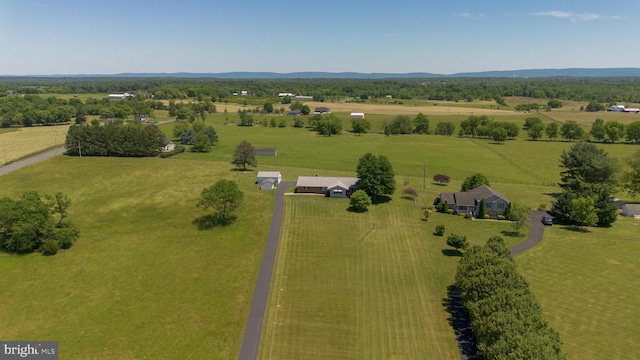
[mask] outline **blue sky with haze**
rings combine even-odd
[[[127,72],[215,72],[248,71],[292,72],[301,71],[406,73],[413,72],[451,73],[492,70],[586,67],[640,67],[640,28],[637,24],[640,16],[640,5],[637,0],[584,1],[542,0],[535,1],[501,0],[419,1],[279,1],[223,1],[186,0],[178,1],[120,0],[100,1],[78,0],[0,0],[0,75],[54,74],[109,74]]]

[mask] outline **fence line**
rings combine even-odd
[[[3,165],[4,166],[8,165],[26,158],[46,152],[57,148],[64,147],[64,143],[60,144],[57,144],[46,147],[17,157],[6,161]]]
[[[557,183],[542,176],[527,168],[508,158],[502,153],[484,143],[482,143],[476,139],[472,139],[473,142],[493,152],[499,156],[513,166],[524,172],[528,175],[542,182],[542,186],[556,186]]]

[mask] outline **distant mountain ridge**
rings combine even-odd
[[[287,73],[265,72],[234,72],[212,73],[191,73],[187,72],[167,73],[131,73],[109,74],[78,74],[11,76],[12,77],[98,77],[121,78],[208,78],[231,79],[389,79],[412,78],[528,78],[555,77],[640,77],[640,68],[568,68],[564,69],[533,69],[466,72],[451,74],[441,74],[421,72],[403,73],[370,73],[348,72],[295,72]]]

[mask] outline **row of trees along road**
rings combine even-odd
[[[529,288],[527,281],[517,271],[515,262],[512,258],[501,237],[497,236],[489,239],[484,246],[473,246],[465,251],[459,263],[456,276],[456,283],[465,307],[469,313],[473,332],[476,338],[479,352],[484,359],[566,359],[566,355],[562,352],[559,334],[543,319],[541,308]]]
[[[150,124],[143,124],[136,122],[125,124],[109,124],[102,126],[98,125],[96,126],[74,125],[69,128],[66,138],[65,144],[68,155],[97,156],[145,157],[154,156],[160,152],[160,139],[166,138],[164,134],[157,126]]]

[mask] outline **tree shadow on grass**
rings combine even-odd
[[[430,184],[438,186],[448,186],[448,184],[447,183],[443,183],[433,182]]]
[[[348,212],[357,213],[363,213],[368,212],[368,209],[359,209],[349,206],[347,209]]]
[[[373,205],[377,205],[387,203],[391,201],[391,197],[384,195],[379,195],[372,199],[372,203]]]
[[[449,286],[447,289],[447,297],[443,298],[441,303],[444,309],[449,315],[447,319],[455,334],[461,356],[463,358],[470,360],[482,360],[478,353],[476,339],[471,328],[471,322],[468,313],[462,304],[462,300],[455,284]]]
[[[522,237],[525,235],[521,233],[520,232],[503,230],[500,233],[505,236],[512,237]]]
[[[443,255],[451,257],[461,257],[462,255],[462,254],[459,250],[455,249],[442,249],[441,251]]]
[[[543,195],[551,196],[552,198],[557,199],[558,199],[561,194],[562,193],[544,193]]]
[[[235,221],[236,216],[228,217],[230,218],[223,219],[217,214],[207,214],[209,215],[204,215],[193,220],[192,224],[197,226],[197,230],[208,230],[220,226],[225,226],[229,225]]]

